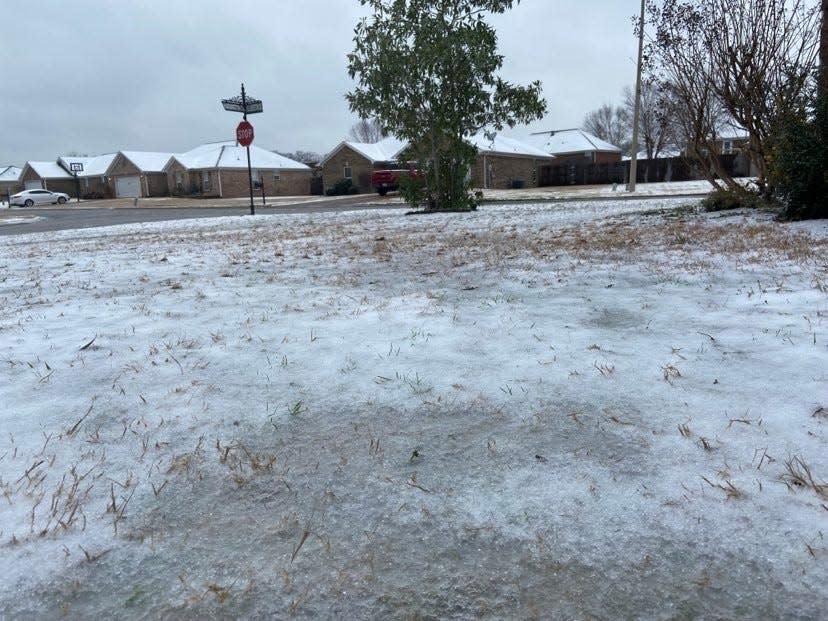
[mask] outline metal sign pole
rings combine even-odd
[[[249,144],[246,147],[247,162],[249,186],[250,202],[250,211],[251,215],[255,215],[255,211],[253,193],[252,170],[251,166],[250,149]],[[247,121],[247,105],[244,85],[242,82],[241,89],[242,104],[244,111],[243,116],[243,120]]]
[[[83,172],[83,164],[79,162],[71,162],[70,165],[70,170],[74,176],[76,193],[76,202],[80,202],[80,185],[78,177],[78,172]]]
[[[250,211],[251,215],[255,215],[253,192],[252,172],[251,168],[250,147],[248,146],[246,147],[247,157],[247,162],[249,182],[250,202]]]
[[[246,148],[248,175],[250,199],[250,211],[251,215],[255,215],[252,171],[250,151],[250,144],[253,139],[253,127],[247,123],[247,115],[262,112],[263,108],[261,100],[252,99],[247,97],[244,85],[242,82],[241,87],[241,97],[222,100],[222,104],[225,110],[239,112],[243,113],[243,120],[244,126],[240,125],[237,129],[237,142],[241,141]]]

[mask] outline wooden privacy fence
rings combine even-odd
[[[630,161],[594,164],[577,164],[549,165],[539,167],[539,186],[579,185],[626,184],[629,178]],[[674,157],[638,161],[636,178],[638,183],[672,181],[684,181],[704,179],[696,162],[682,157]],[[746,157],[738,154],[720,155],[723,167],[734,177],[750,176],[750,165]]]

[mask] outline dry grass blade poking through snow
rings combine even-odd
[[[804,488],[811,489],[815,492],[823,499],[828,500],[828,483],[819,483],[814,477],[808,464],[799,456],[795,456],[784,461],[786,471],[780,478],[792,489],[797,488]]]

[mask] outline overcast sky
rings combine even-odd
[[[0,6],[1,33],[0,166],[35,160],[52,160],[71,152],[94,155],[122,150],[183,152],[202,143],[233,138],[240,115],[222,110],[220,99],[238,95],[243,81],[249,94],[264,101],[264,113],[251,116],[258,146],[281,151],[307,150],[325,153],[345,138],[354,121],[343,95],[354,86],[346,71],[346,54],[353,49],[353,27],[366,12],[356,0],[143,0],[4,0]],[[639,7],[638,0],[522,0],[511,12],[489,19],[498,31],[501,53],[506,57],[501,77],[522,84],[541,79],[549,110],[544,120],[509,133],[519,138],[532,130],[579,127],[585,114],[605,102],[617,103],[622,87],[634,83],[636,44],[631,22]]]

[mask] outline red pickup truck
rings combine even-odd
[[[406,175],[413,178],[419,176],[418,170],[411,168],[407,169],[390,169],[373,171],[371,175],[371,184],[381,196],[385,196],[389,191],[393,191],[399,189],[399,177]]]

